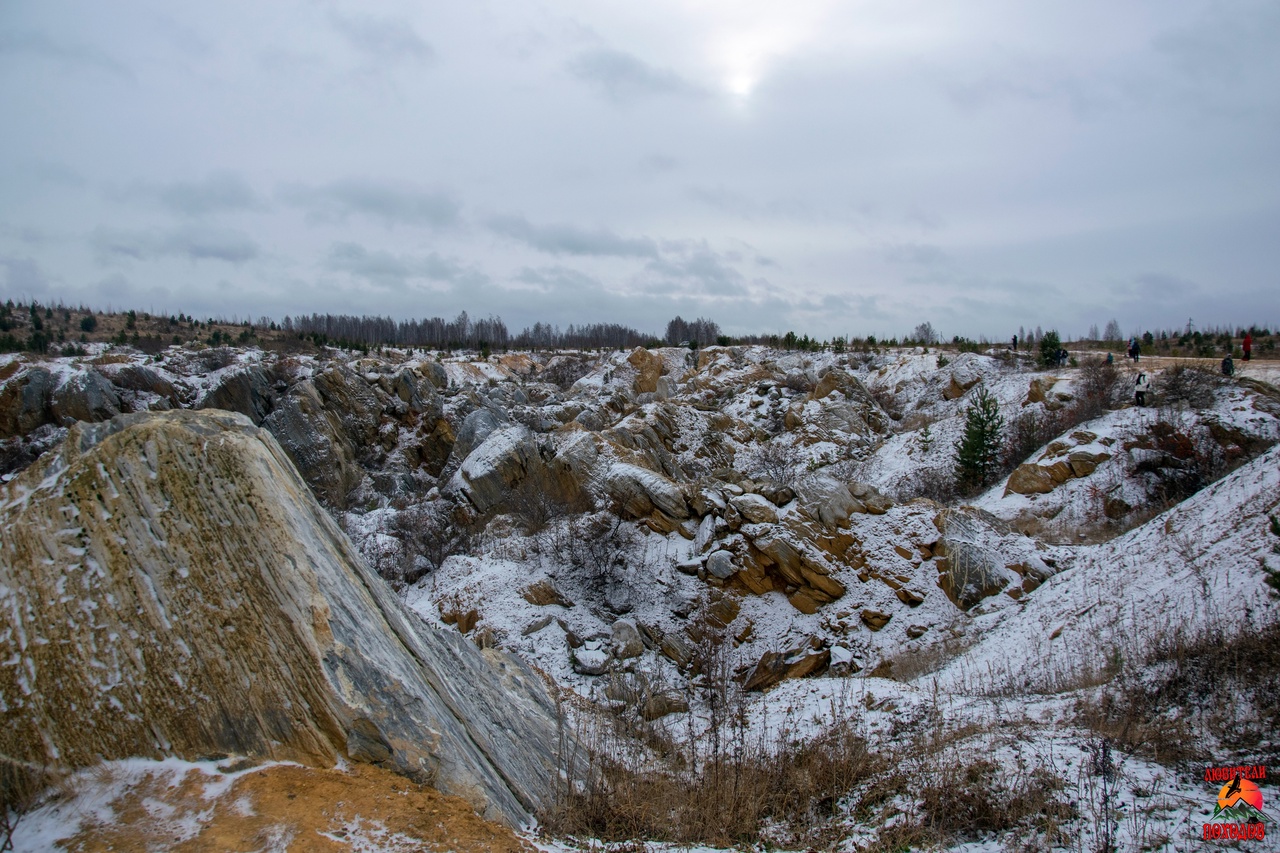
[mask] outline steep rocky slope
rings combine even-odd
[[[519,824],[548,799],[556,771],[557,717],[537,677],[519,661],[497,652],[483,653],[456,633],[424,627],[362,563],[345,536],[317,504],[274,438],[238,414],[177,412],[120,416],[96,425],[74,425],[61,445],[0,490],[0,613],[0,751],[12,765],[31,769],[84,767],[104,759],[239,753],[326,767],[343,758],[379,764],[464,797],[486,815]]]

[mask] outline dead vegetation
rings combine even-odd
[[[1253,755],[1263,763],[1280,763],[1280,677],[1280,623],[1274,622],[1261,630],[1230,633],[1216,626],[1194,633],[1175,630],[1156,637],[1142,660],[1124,668],[1092,697],[1079,702],[1078,713],[1083,723],[1112,739],[1124,749],[1165,764],[1203,758],[1218,744],[1230,752]]]
[[[695,738],[666,762],[596,740],[589,749],[590,782],[579,789],[565,789],[553,810],[544,817],[548,831],[558,835],[588,836],[608,842],[637,839],[718,845],[767,843],[785,840],[818,844],[832,829],[832,819],[839,815],[838,802],[858,783],[884,769],[883,759],[868,748],[867,742],[848,725],[834,725],[812,740],[793,742],[783,736],[773,741],[748,740],[744,726],[730,723],[717,737],[711,733]]]

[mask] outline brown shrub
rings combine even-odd
[[[858,782],[883,769],[883,762],[848,725],[836,725],[814,740],[804,743],[748,744],[741,740],[717,757],[699,761],[688,755],[682,770],[677,763],[655,766],[609,754],[609,750],[593,749],[590,754],[591,782],[580,789],[566,789],[543,821],[554,834],[586,835],[605,841],[648,840],[719,845],[767,842],[780,834],[803,843],[819,840],[839,813],[835,804]]]
[[[1028,772],[1012,772],[986,759],[979,759],[965,766],[953,764],[943,766],[919,791],[924,815],[921,825],[933,833],[938,841],[969,840],[984,834],[1019,829],[1050,835],[1057,834],[1059,825],[1075,818],[1075,809],[1058,797],[1066,784],[1048,768],[1038,767]]]
[[[1174,631],[1156,638],[1144,659],[1121,673],[1094,699],[1080,703],[1078,710],[1082,722],[1127,749],[1166,764],[1204,757],[1214,740],[1230,750],[1242,750],[1270,758],[1266,763],[1280,763],[1280,743],[1274,736],[1280,729],[1280,621],[1258,631],[1244,630],[1232,635],[1213,628],[1196,633]]]

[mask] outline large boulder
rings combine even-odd
[[[244,414],[256,425],[260,425],[273,408],[273,395],[272,383],[266,371],[257,365],[240,370],[231,370],[219,377],[216,383],[197,403],[196,409],[215,408]]]
[[[658,379],[665,371],[665,363],[660,356],[638,346],[628,357],[627,361],[635,370],[634,390],[636,394],[656,392]]]
[[[576,495],[588,484],[599,456],[596,437],[592,433],[585,431],[575,431],[562,443],[549,464],[550,474],[561,496],[571,497]]]
[[[274,438],[238,414],[178,412],[123,415],[106,423],[73,427],[64,443],[0,490],[0,610],[7,615],[0,636],[0,751],[11,768],[74,769],[108,759],[175,756],[191,760],[219,752],[327,766],[346,759],[376,763],[465,798],[487,816],[517,825],[551,802],[557,779],[557,715],[534,672],[514,657],[479,650],[455,631],[435,631],[416,618],[361,561],[348,539],[315,501]]]
[[[78,372],[53,391],[50,403],[50,412],[55,422],[66,427],[78,421],[95,422],[109,419],[121,413],[119,396],[114,386],[101,374],[91,368],[82,372]]]
[[[50,371],[41,367],[33,367],[9,379],[0,390],[0,438],[4,438],[25,435],[50,421],[49,404],[58,382]]]
[[[776,523],[778,519],[777,509],[770,501],[758,494],[746,494],[731,498],[729,502],[747,523],[759,524],[766,523]]]
[[[161,400],[170,407],[175,408],[182,404],[182,393],[173,383],[159,373],[147,366],[130,363],[116,366],[104,367],[103,371],[113,384],[126,393],[131,392],[135,399],[140,395],[148,395],[153,398]]]
[[[347,494],[361,482],[364,472],[356,462],[354,444],[341,430],[337,416],[327,410],[312,381],[305,380],[293,386],[264,420],[262,426],[273,434],[316,495],[331,506],[344,507]]]
[[[343,431],[358,450],[375,444],[382,412],[382,405],[370,384],[354,371],[344,365],[334,364],[316,374],[312,380],[328,412],[336,415]]]
[[[1057,484],[1054,478],[1047,469],[1034,463],[1025,463],[1018,466],[1009,476],[1004,495],[1015,494],[1029,495],[1034,494],[1044,494],[1053,490]]]
[[[605,478],[605,485],[609,494],[618,504],[625,515],[640,518],[650,515],[655,509],[673,519],[683,520],[691,515],[681,487],[667,478],[639,466],[619,462],[611,467]]]
[[[389,393],[403,403],[408,414],[421,417],[433,422],[443,415],[443,404],[432,382],[413,369],[407,368],[401,370],[392,376],[387,383]]]
[[[989,543],[993,537],[983,531],[981,522],[973,516],[960,512],[947,512],[934,523],[945,533],[935,550],[942,553],[936,562],[939,572],[938,585],[957,607],[967,611],[984,599],[1001,591],[1018,578],[1006,569],[1000,552]]]
[[[529,429],[521,424],[495,431],[464,459],[450,486],[455,491],[461,491],[478,511],[485,512],[497,506],[508,496],[509,490],[517,484],[530,472],[531,466],[542,464],[533,435]]]
[[[470,453],[484,442],[492,433],[509,424],[509,419],[501,412],[488,407],[483,407],[470,412],[463,420],[456,432],[456,436],[453,446],[454,457],[459,460],[465,459]]]
[[[802,512],[829,528],[833,529],[839,526],[847,526],[851,514],[866,511],[863,502],[853,496],[847,485],[832,477],[824,475],[816,475],[803,479],[795,488],[799,501],[799,506]]]

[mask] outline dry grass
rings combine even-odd
[[[1191,635],[1177,630],[1156,639],[1139,665],[1126,669],[1092,699],[1079,703],[1080,720],[1127,750],[1166,764],[1205,757],[1215,743],[1230,751],[1252,754],[1262,763],[1280,763],[1280,678],[1280,621],[1256,632],[1245,631],[1232,635],[1211,628]]]
[[[643,840],[722,845],[766,842],[779,836],[807,844],[817,842],[833,831],[832,820],[840,815],[836,805],[857,783],[884,768],[883,760],[868,749],[866,742],[847,726],[834,726],[819,737],[804,743],[727,743],[723,754],[701,760],[686,758],[683,770],[677,761],[658,765],[643,759],[622,757],[601,749],[590,750],[591,782],[578,790],[566,790],[553,810],[544,817],[548,830],[556,834],[585,835],[606,841]]]
[[[953,764],[939,767],[920,790],[923,815],[919,825],[941,843],[974,839],[986,834],[1017,830],[1057,840],[1062,834],[1062,825],[1076,817],[1075,809],[1060,796],[1066,786],[1061,777],[1047,767],[1011,770],[986,759],[978,759],[966,765]]]

